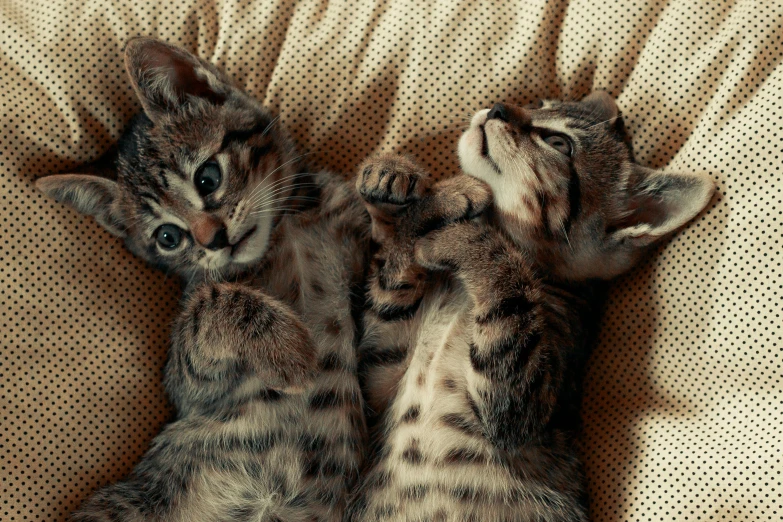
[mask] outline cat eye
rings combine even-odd
[[[166,250],[172,250],[179,246],[182,240],[183,233],[181,229],[175,225],[169,224],[165,224],[158,228],[155,233],[155,237],[159,245]]]
[[[548,136],[544,136],[543,139],[549,146],[555,149],[566,156],[570,157],[572,153],[572,148],[571,144],[569,140],[563,136],[558,134],[553,134]]]
[[[201,166],[196,173],[194,179],[194,183],[198,191],[201,196],[206,196],[214,192],[220,185],[222,178],[220,167],[218,163],[214,161],[208,161]]]

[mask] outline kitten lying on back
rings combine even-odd
[[[172,346],[165,372],[165,386],[178,417],[166,426],[128,478],[98,491],[73,517],[80,521],[340,521],[348,493],[356,479],[366,443],[360,391],[356,375],[356,326],[351,311],[352,292],[364,277],[369,222],[353,187],[326,173],[311,175],[297,174],[291,140],[272,116],[214,67],[181,49],[144,37],[128,42],[125,52],[126,69],[145,111],[134,119],[120,141],[116,181],[88,175],[59,175],[38,179],[37,186],[47,194],[95,217],[107,230],[122,238],[132,252],[189,283],[172,335]]]
[[[477,114],[459,144],[460,159],[465,172],[487,183],[495,202],[487,216],[432,230],[462,214],[476,215],[489,204],[489,192],[472,177],[459,176],[432,186],[423,170],[405,158],[387,156],[369,162],[361,170],[356,183],[372,216],[372,238],[382,245],[371,264],[369,307],[365,316],[365,335],[360,345],[360,370],[368,407],[381,416],[374,427],[377,452],[349,508],[348,519],[355,521],[587,521],[581,470],[573,441],[578,425],[579,381],[589,339],[597,326],[592,299],[598,280],[614,277],[630,269],[648,247],[685,224],[706,206],[715,187],[706,177],[658,172],[635,165],[625,129],[613,99],[599,92],[579,103],[546,101],[531,109],[498,104]]]

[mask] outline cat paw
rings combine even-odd
[[[217,370],[221,368],[242,368],[260,378],[268,388],[290,393],[300,392],[313,382],[317,365],[317,353],[309,332],[296,315],[284,304],[263,294],[259,291],[241,284],[224,282],[203,284],[192,294],[183,312],[183,327],[179,334],[184,340],[183,348],[189,352],[191,360],[195,366]]]
[[[414,257],[416,262],[423,267],[432,270],[448,270],[457,271],[465,262],[470,260],[472,247],[481,242],[484,232],[484,227],[476,223],[468,222],[457,222],[428,233],[417,241],[414,246]]]
[[[368,203],[372,205],[381,205],[403,206],[422,198],[429,183],[429,178],[427,172],[406,156],[394,154],[385,154],[370,158],[364,161],[360,167],[356,182],[357,189],[361,197]]]
[[[468,175],[460,174],[439,182],[433,186],[429,212],[438,216],[446,223],[464,219],[471,219],[483,213],[491,204],[493,199],[491,189],[486,183]]]

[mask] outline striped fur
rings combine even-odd
[[[711,193],[709,182],[695,177],[665,186],[652,197],[644,192],[650,187],[632,178],[636,171],[616,107],[601,94],[580,104],[543,103],[536,111],[509,106],[479,114],[461,142],[461,160],[469,174],[432,185],[423,171],[407,158],[382,157],[366,162],[356,181],[372,219],[372,237],[379,244],[370,269],[364,336],[360,346],[360,373],[369,408],[375,451],[348,510],[350,521],[587,521],[584,487],[574,440],[577,432],[580,372],[597,324],[598,297],[603,286],[593,277],[608,277],[627,270],[645,247],[659,238],[669,219],[681,224],[695,214],[682,199],[693,196],[688,187],[697,186],[696,194]],[[600,205],[600,198],[618,198],[609,209]],[[544,140],[555,133],[571,133],[568,138]],[[600,163],[587,166],[585,157],[602,158]],[[622,243],[603,236],[625,234]],[[670,203],[664,210],[656,207],[662,200]],[[592,184],[599,184],[606,193],[602,196]],[[594,228],[605,221],[615,227]],[[642,220],[656,215],[646,228]],[[495,203],[481,215],[490,202],[490,191]]]
[[[365,271],[370,222],[352,186],[327,173],[303,174],[295,170],[296,155],[285,132],[261,106],[236,88],[217,69],[180,49],[153,40],[139,39],[129,42],[125,55],[129,73],[144,108],[120,140],[116,180],[84,175],[51,176],[38,182],[42,190],[97,218],[110,231],[124,238],[130,249],[154,265],[182,276],[187,288],[172,334],[172,345],[165,371],[165,386],[177,416],[153,441],[152,446],[127,479],[101,489],[73,515],[77,521],[340,521],[359,471],[367,444],[361,392],[357,377],[356,345],[359,332],[354,316]],[[158,240],[160,227],[171,225],[181,229],[181,242],[169,249]],[[220,168],[221,180],[207,193],[199,190],[199,173]]]

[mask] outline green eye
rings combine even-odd
[[[220,167],[218,163],[214,161],[208,161],[199,168],[194,178],[194,183],[198,191],[201,196],[207,196],[216,190],[220,185],[222,178]]]
[[[175,225],[167,224],[159,227],[155,233],[156,240],[161,247],[166,250],[172,250],[178,247],[181,243],[183,234],[181,229]]]

